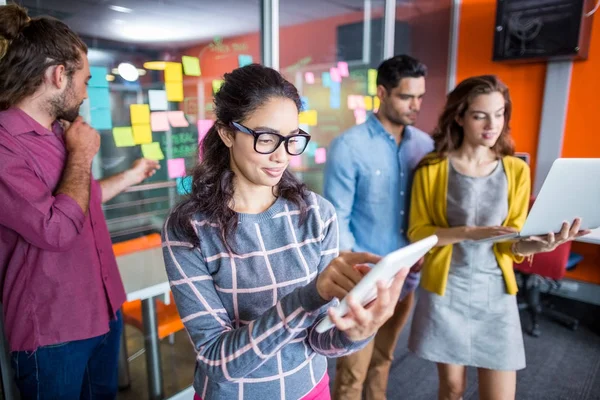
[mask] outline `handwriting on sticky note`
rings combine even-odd
[[[314,156],[316,165],[317,164],[324,164],[326,161],[326,149],[324,148],[317,148],[315,151],[315,155]]]
[[[182,67],[182,63],[168,62],[165,67],[164,78],[165,82],[182,82],[183,78]]]
[[[135,146],[135,141],[134,143],[132,128],[130,127],[113,127],[113,136],[115,143],[116,147],[128,147]]]
[[[305,80],[307,84],[314,84],[315,80],[315,77],[313,72],[306,72],[305,75]]]
[[[187,56],[182,56],[183,72],[184,70],[185,75],[192,76],[200,76],[201,74],[200,63],[198,58],[197,57]]]
[[[185,159],[181,158],[177,158],[175,159],[171,159],[167,160],[168,174],[169,178],[173,178],[184,177],[186,174]]]
[[[153,111],[164,111],[168,110],[168,106],[167,95],[165,90],[149,90],[148,92],[150,109]]]
[[[198,142],[199,144],[206,135],[210,129],[214,124],[214,120],[198,120],[197,124],[198,130]]]
[[[172,111],[168,112],[168,118],[169,122],[172,127],[187,127],[189,126],[189,122],[187,120],[183,111]]]
[[[132,126],[133,136],[135,144],[145,144],[152,143],[152,133],[151,128],[149,124],[142,125],[136,125]]]
[[[181,81],[179,82],[166,82],[165,84],[167,96],[167,100],[171,102],[179,102],[183,101],[184,97],[183,85]]]
[[[373,96],[377,94],[377,70],[375,69],[369,69],[367,73],[367,90],[369,95]]]
[[[152,131],[157,132],[162,132],[167,131],[170,129],[167,112],[152,112],[151,115],[151,127]]]
[[[161,148],[159,143],[158,142],[154,142],[147,144],[142,144],[141,146],[143,157],[152,160],[156,160],[156,161],[164,159],[164,155]]]
[[[349,76],[349,72],[348,63],[346,62],[341,61],[337,63],[337,67],[342,77],[347,77]]]
[[[150,124],[150,109],[148,104],[131,104],[130,107],[131,121],[132,125],[143,124]]]
[[[192,191],[192,185],[193,183],[192,176],[187,176],[183,177],[180,177],[176,178],[176,182],[177,192],[180,195],[186,195],[191,193]]]
[[[306,110],[308,111],[303,111],[299,113],[299,124],[305,124],[311,126],[316,126],[317,124],[317,111],[315,110]]]

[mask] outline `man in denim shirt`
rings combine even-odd
[[[408,225],[410,194],[414,170],[424,155],[433,150],[433,142],[429,135],[414,127],[425,91],[426,66],[408,55],[399,55],[385,61],[378,67],[377,89],[380,105],[378,112],[370,116],[366,122],[350,129],[334,140],[330,147],[325,172],[324,195],[335,206],[338,216],[340,235],[340,250],[361,251],[371,252],[382,256],[409,244],[406,234]],[[351,355],[338,359],[337,364],[333,398],[346,400],[361,399],[364,382],[367,387],[367,399],[385,399],[389,371],[397,338],[407,320],[413,303],[414,291],[419,281],[419,271],[414,267],[406,280],[401,297],[393,317],[381,327],[374,340],[364,349]]]

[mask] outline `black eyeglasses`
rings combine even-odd
[[[240,124],[232,121],[229,126],[241,132],[252,135],[254,138],[254,150],[261,154],[270,154],[274,152],[278,149],[283,141],[288,154],[295,156],[302,154],[305,150],[310,140],[310,135],[304,131],[300,129],[298,134],[288,136],[284,136],[273,132],[255,131]]]

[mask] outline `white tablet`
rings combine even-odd
[[[438,243],[437,235],[433,235],[388,254],[378,263],[371,270],[349,293],[358,302],[364,306],[368,304],[377,297],[377,281],[386,281],[390,286],[394,277],[404,268],[410,268]],[[327,315],[316,327],[317,332],[322,333],[334,327],[334,325]],[[344,316],[348,313],[349,309],[345,298],[333,309],[337,315]]]

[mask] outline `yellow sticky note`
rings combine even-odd
[[[130,104],[131,124],[133,125],[146,124],[150,124],[150,109],[148,104]]]
[[[160,142],[154,142],[147,144],[142,144],[141,146],[143,157],[152,160],[156,160],[156,161],[164,159],[164,155],[160,146]]]
[[[183,64],[179,63],[170,62],[166,64],[164,76],[166,82],[182,82],[183,78],[182,69],[182,65]]]
[[[117,147],[127,147],[136,146],[133,138],[132,127],[113,127],[113,136],[115,143]]]
[[[224,82],[223,80],[213,80],[212,83],[213,93],[217,93],[220,89]]]
[[[377,94],[377,70],[375,69],[369,69],[367,75],[368,88],[367,89],[369,95],[373,96]]]
[[[379,97],[375,96],[374,99],[374,101],[373,110],[376,111],[379,109],[380,105],[380,101]]]
[[[184,73],[189,76],[200,76],[201,72],[199,60],[197,57],[187,56],[182,56],[182,61]]]
[[[135,144],[145,144],[152,143],[152,133],[150,125],[135,125],[132,127],[133,133],[133,137]]]
[[[367,110],[372,110],[373,108],[373,98],[369,96],[364,96],[364,109]]]
[[[167,82],[165,83],[167,95],[167,100],[171,102],[179,102],[183,101],[184,97],[183,86],[182,82]]]
[[[299,124],[304,124],[310,126],[316,126],[317,124],[317,111],[315,110],[306,110],[308,111],[303,111],[299,113]]]

